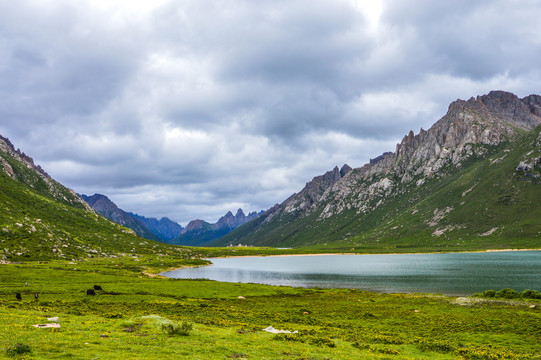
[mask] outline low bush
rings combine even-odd
[[[193,328],[193,324],[189,322],[185,321],[181,323],[178,323],[167,320],[167,321],[162,322],[161,327],[162,331],[163,331],[169,335],[178,335],[187,336],[191,332]]]
[[[31,347],[26,344],[18,343],[14,346],[9,347],[6,351],[6,355],[12,357],[23,354],[30,353],[31,351]]]
[[[473,294],[473,297],[490,298],[494,298],[515,299],[519,298],[526,299],[541,299],[541,293],[535,290],[526,289],[519,293],[513,289],[509,288],[504,288],[499,291],[491,290],[487,290],[482,293],[477,293]]]

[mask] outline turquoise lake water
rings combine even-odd
[[[498,290],[509,287],[519,291],[529,289],[541,291],[541,251],[508,251],[498,252],[431,254],[370,255],[334,255],[224,258],[211,259],[214,265],[205,267],[182,269],[161,274],[173,278],[200,278],[228,282],[254,283],[300,287],[321,287],[352,288],[391,293],[411,293],[416,292],[439,293],[447,295],[468,295],[490,289]]]

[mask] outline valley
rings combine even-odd
[[[508,93],[496,92],[485,96],[451,104],[449,112],[429,130],[407,135],[394,153],[386,153],[360,168],[338,167],[310,181],[303,190],[247,222],[244,212],[228,213],[218,222],[233,231],[212,240],[219,227],[198,221],[189,228],[202,230],[209,238],[192,238],[193,244],[216,245],[204,247],[180,246],[141,237],[132,229],[101,216],[76,193],[55,181],[25,153],[16,149],[7,138],[0,138],[0,356],[25,359],[122,359],[129,358],[152,359],[175,358],[198,359],[250,358],[291,359],[540,359],[541,315],[538,289],[499,289],[488,286],[478,293],[460,297],[421,293],[379,293],[350,288],[341,289],[305,288],[165,278],[158,274],[175,268],[207,266],[214,257],[339,253],[371,254],[483,251],[490,249],[540,249],[541,124],[538,95],[522,99]],[[157,226],[156,221],[133,214],[123,219],[138,219],[138,225]],[[103,201],[105,209],[119,211],[97,194],[94,199]],[[269,326],[289,333],[268,333]]]

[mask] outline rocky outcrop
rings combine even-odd
[[[234,216],[230,211],[224,216],[219,219],[217,223],[213,225],[213,229],[228,229],[232,230],[242,225],[247,222],[257,218],[262,213],[251,212],[247,215],[244,214],[243,210],[239,208]]]
[[[34,160],[19,149],[15,148],[9,139],[0,135],[0,170],[13,180],[21,182],[45,195],[63,203],[80,208],[84,208],[87,210],[92,211],[91,207],[72,190],[65,187],[56,181],[46,172],[40,166],[35,164]]]
[[[366,213],[381,205],[387,197],[394,193],[407,191],[407,186],[420,186],[431,178],[446,176],[446,169],[459,168],[464,161],[472,157],[487,157],[491,149],[517,136],[519,131],[532,129],[541,123],[540,111],[541,97],[537,95],[531,95],[522,99],[510,93],[499,91],[493,91],[488,94],[467,101],[457,100],[450,105],[447,114],[426,131],[422,129],[416,136],[411,130],[397,146],[395,153],[386,153],[360,168],[353,171],[351,175],[338,182],[326,191],[319,200],[326,204],[319,218],[328,218],[347,209],[357,209],[357,213]]]
[[[417,135],[411,130],[396,147],[395,151],[382,154],[360,168],[352,169],[344,164],[343,172],[336,167],[325,174],[314,178],[299,193],[294,194],[279,205],[268,210],[264,215],[265,219],[262,224],[270,228],[270,224],[279,219],[286,219],[282,223],[291,222],[291,215],[300,218],[316,213],[319,220],[325,220],[348,210],[354,210],[358,214],[366,214],[384,204],[390,197],[407,192],[416,187],[421,186],[428,181],[446,176],[448,172],[461,168],[464,162],[472,157],[485,158],[498,146],[541,124],[541,95],[531,95],[520,100],[516,95],[503,91],[492,91],[488,94],[467,100],[458,100],[450,104],[447,113],[428,130],[421,129]],[[537,166],[536,160],[529,159],[517,166],[517,171]]]
[[[341,179],[353,170],[349,165],[345,164],[339,169],[337,165],[333,170],[329,171],[322,175],[314,177],[311,181],[307,183],[303,189],[298,194],[294,194],[280,205],[285,213],[310,212],[315,209],[315,205],[318,203],[325,191],[331,187]],[[275,208],[272,212],[267,211],[265,222],[270,221],[277,213]]]

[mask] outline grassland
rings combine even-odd
[[[230,358],[271,359],[541,359],[541,313],[539,300],[503,300],[449,297],[425,294],[382,294],[346,289],[308,289],[218,282],[203,280],[183,280],[152,277],[157,272],[165,268],[194,265],[194,261],[165,258],[156,261],[154,255],[111,259],[87,259],[79,261],[39,261],[0,265],[0,357],[26,359],[226,359]],[[187,335],[171,334],[170,327],[163,324],[193,326]],[[50,317],[59,317],[60,328],[36,328],[31,325],[49,323]],[[299,332],[295,334],[271,334],[261,330],[269,326]],[[85,294],[95,284],[104,288],[93,296]],[[22,293],[22,300],[15,299],[16,292]]]

